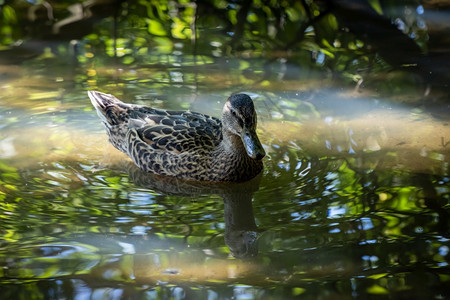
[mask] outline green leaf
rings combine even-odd
[[[17,18],[15,10],[10,6],[8,5],[4,5],[1,10],[3,12],[3,16],[5,23],[9,24],[13,24],[17,23]]]
[[[159,22],[158,21],[149,19],[148,22],[148,32],[151,34],[158,36],[167,36],[167,33],[162,24]]]
[[[372,285],[371,287],[367,288],[367,292],[370,294],[377,294],[379,295],[384,294],[388,294],[388,290],[378,285]]]
[[[374,279],[375,279],[375,280],[386,276],[387,275],[389,274],[387,273],[379,273],[381,274],[376,274],[368,276],[367,278]]]
[[[292,294],[293,296],[297,296],[304,293],[306,290],[306,289],[299,287],[294,287],[292,290]]]
[[[383,13],[382,8],[380,4],[379,0],[370,0],[368,1],[372,7],[378,14],[382,15]]]

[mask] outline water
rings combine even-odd
[[[171,64],[136,68],[111,65],[104,67],[77,66],[72,68],[58,61],[43,58],[5,69],[1,84],[0,113],[0,281],[1,299],[53,298],[132,299],[212,299],[365,298],[371,296],[411,298],[445,298],[449,296],[449,206],[450,194],[448,117],[440,113],[422,110],[411,104],[401,104],[372,91],[346,89],[322,74],[275,63],[266,79],[242,71],[235,66],[250,67],[246,60],[219,60],[185,69]],[[268,154],[263,175],[245,184],[196,184],[144,174],[108,143],[100,121],[90,105],[86,92],[92,88],[112,93],[126,101],[169,109],[188,109],[219,116],[226,97],[232,92],[248,92],[254,99],[259,118],[259,134]],[[398,86],[396,100],[417,101],[419,88],[412,85]],[[253,62],[252,70],[263,70],[263,63]],[[286,80],[289,71],[299,76]]]

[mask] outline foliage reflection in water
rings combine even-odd
[[[448,136],[446,121],[410,109],[400,108],[376,98],[357,96],[334,90],[318,89],[314,93],[298,90],[282,93],[259,90],[253,94],[260,119],[260,135],[268,154],[263,176],[245,184],[210,185],[191,183],[144,174],[107,143],[105,134],[82,88],[46,104],[26,97],[28,91],[16,88],[15,93],[2,100],[0,154],[0,210],[2,239],[0,243],[0,284],[3,299],[28,298],[31,294],[49,298],[63,297],[122,298],[221,298],[362,297],[380,295],[427,298],[448,296],[449,209]],[[241,88],[232,84],[225,90],[196,94],[181,92],[178,86],[156,88],[154,97],[146,93],[143,86],[129,84],[135,91],[121,90],[132,101],[167,108],[189,108],[218,116],[226,95]]]

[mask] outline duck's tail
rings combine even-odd
[[[88,95],[91,101],[99,116],[105,125],[108,126],[118,125],[123,122],[129,120],[124,120],[124,113],[130,105],[124,103],[112,95],[103,93],[96,91],[88,91]]]

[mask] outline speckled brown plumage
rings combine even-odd
[[[105,126],[110,141],[116,148],[130,156],[134,163],[146,172],[192,180],[207,181],[230,181],[234,182],[248,180],[254,177],[262,171],[263,165],[261,159],[266,155],[256,134],[256,115],[252,101],[247,95],[241,94],[232,95],[225,104],[223,111],[222,120],[199,113],[187,111],[169,111],[124,103],[111,95],[98,92],[90,91],[89,96]]]

